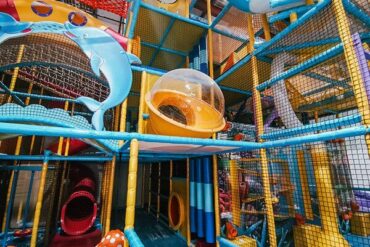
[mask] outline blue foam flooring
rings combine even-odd
[[[185,247],[187,246],[186,242],[182,239],[173,231],[163,224],[158,222],[157,221],[154,216],[142,210],[136,209],[135,226],[135,230],[137,234],[145,246],[156,247],[172,246],[181,247]]]

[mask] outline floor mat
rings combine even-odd
[[[141,240],[145,246],[156,247],[172,246],[181,247],[186,247],[187,245],[185,241],[178,236],[166,226],[164,224],[158,223],[154,217],[143,210],[136,210],[135,225],[135,230]]]

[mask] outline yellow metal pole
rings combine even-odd
[[[145,125],[144,124],[143,114],[145,105],[145,96],[147,85],[147,72],[144,71],[141,76],[141,81],[140,98],[139,105],[138,124],[138,133],[144,133],[145,129],[144,128]]]
[[[209,27],[208,32],[208,52],[209,74],[212,79],[214,77],[213,56],[213,33],[211,29]],[[208,25],[211,25],[212,21],[211,2],[211,0],[207,0],[207,17]]]
[[[11,184],[13,183],[14,175],[14,170],[13,172],[12,170],[10,179],[9,184],[10,185],[8,189],[5,207],[5,211],[3,219],[2,231],[4,232],[5,230],[6,221],[9,204],[11,191]],[[16,147],[15,151],[15,155],[19,155],[20,153],[22,142],[23,139],[22,136],[18,136],[20,137],[17,137]],[[14,160],[13,165],[16,165],[17,162],[15,161]]]
[[[221,228],[220,223],[219,202],[219,197],[218,178],[218,163],[217,156],[215,155],[213,155],[213,175],[214,195],[214,200],[215,222],[215,226],[216,238],[217,238],[221,235],[220,231]],[[217,240],[216,245],[217,246],[219,246],[219,242]]]
[[[272,203],[272,199],[270,187],[268,165],[266,150],[261,148],[260,154],[262,178],[267,216],[268,229],[270,246],[272,247],[276,247],[277,243],[275,225],[274,215]],[[262,142],[260,137],[263,133],[263,119],[261,99],[260,92],[256,88],[259,84],[258,66],[258,62],[256,57],[252,55],[251,62],[252,66],[253,86],[253,91],[252,89],[253,96],[255,119],[258,141]],[[248,15],[247,19],[248,25],[248,32],[250,39],[249,48],[251,53],[254,49],[254,45],[255,39],[254,40],[253,20],[251,15]],[[264,29],[265,36],[266,40],[271,38],[269,29]],[[266,22],[263,26],[265,27],[269,27]],[[268,19],[265,17],[263,17],[263,21]]]
[[[16,83],[18,76],[19,71],[19,67],[16,67],[13,72],[13,73],[10,84],[9,89],[11,92],[15,89]],[[20,45],[16,61],[16,63],[20,63],[22,59],[24,51],[25,46],[24,45]],[[12,100],[12,96],[10,94],[8,98],[8,102],[9,104]]]
[[[233,223],[236,225],[240,227],[241,226],[240,207],[240,200],[238,172],[238,167],[239,169],[237,162],[234,160],[230,160],[230,171],[231,183],[232,203],[232,215]]]
[[[296,12],[292,12],[290,15],[290,21],[291,23],[296,21],[298,18],[298,16]]]
[[[122,129],[123,128],[124,130],[124,126],[122,126],[122,122],[120,122],[120,113],[121,107],[119,106],[118,105],[115,109],[114,118],[114,122],[113,129],[114,131],[118,131]],[[123,103],[122,106],[124,103],[123,101]]]
[[[15,87],[18,76],[19,71],[19,67],[16,67],[13,72],[9,88],[10,91],[13,91]],[[10,197],[11,186],[9,186],[7,194],[5,210],[5,213],[3,219],[2,230],[4,233],[5,229],[5,224],[6,220]],[[22,59],[24,51],[24,45],[20,45],[16,61],[16,63],[20,63]],[[15,154],[15,155],[19,155],[22,141],[22,136],[19,136],[17,139]],[[14,171],[12,171],[9,184],[12,184],[14,177]],[[7,101],[9,104],[12,100],[12,96],[10,94]],[[16,164],[16,162],[13,163]]]
[[[362,117],[363,124],[366,126],[370,126],[370,112],[369,108],[368,99],[364,85],[362,81],[362,77],[359,64],[357,59],[353,41],[351,34],[349,22],[341,0],[332,0],[332,8],[333,8],[337,24],[339,35],[343,44],[345,58],[349,74],[352,82],[355,99],[360,113]],[[370,136],[367,134],[365,138],[368,150],[369,155],[370,153]]]
[[[221,230],[220,221],[219,209],[218,188],[218,184],[217,163],[217,156],[213,154],[213,168],[214,190],[214,204],[215,218],[216,238],[220,236],[220,228]],[[214,65],[213,48],[213,31],[210,29],[208,29],[208,52],[209,74],[211,78],[214,78],[214,68],[213,63]],[[211,0],[207,0],[207,17],[208,25],[211,25],[212,21],[211,2]],[[212,95],[211,101],[211,105],[215,104],[214,103],[214,99],[213,97],[214,91],[212,87],[211,91]],[[218,247],[220,242],[216,241],[216,242],[216,246]],[[215,133],[212,139],[216,139]]]
[[[137,139],[132,139],[130,145],[130,157],[129,164],[128,185],[127,198],[126,202],[127,202],[126,210],[125,225],[125,229],[128,229],[134,227],[135,213],[136,191],[137,178],[138,158],[139,147],[139,143]]]
[[[17,221],[15,222],[18,222],[16,223],[21,222],[23,205],[23,200],[21,200],[19,204],[17,215]]]
[[[106,198],[107,194],[107,186],[109,179],[109,174],[108,174],[110,162],[107,162],[105,166],[103,167],[102,186],[102,196],[101,196],[103,199],[101,211],[101,222],[105,222],[106,220],[106,210],[107,202]],[[103,235],[105,235],[104,229],[103,229]]]
[[[31,138],[30,150],[29,154],[31,155],[33,153],[33,149],[35,144],[36,138],[37,137],[33,135]],[[44,89],[42,88],[41,87],[40,95],[43,95],[44,93]],[[39,99],[39,105],[41,105],[42,101],[42,99]],[[27,99],[30,99],[30,97],[27,97]]]
[[[305,217],[310,220],[313,220],[314,218],[309,190],[309,185],[305,162],[304,151],[302,150],[298,150],[297,153],[297,160],[299,172],[299,174],[302,190],[303,203],[304,205]]]
[[[41,176],[38,193],[37,196],[37,200],[35,209],[33,225],[32,230],[31,243],[31,247],[36,247],[37,241],[38,231],[40,218],[42,207],[45,184],[48,167],[48,158],[46,153],[46,156],[42,166]]]
[[[116,156],[113,156],[113,158],[111,162],[110,173],[109,187],[108,194],[108,199],[106,213],[106,219],[104,229],[105,227],[105,234],[109,232],[110,229],[111,219],[112,204],[113,192],[114,179],[116,162]]]

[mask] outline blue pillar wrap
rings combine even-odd
[[[195,162],[196,164],[196,168],[195,179],[196,183],[197,199],[196,206],[197,204],[197,218],[196,216],[197,222],[197,227],[196,231],[198,236],[199,237],[203,238],[205,236],[204,231],[204,196],[202,178],[202,159],[198,158]]]
[[[199,46],[199,50],[200,66],[200,71],[208,75],[208,63],[207,46],[207,40],[205,36],[203,36],[200,40]]]
[[[205,158],[203,158],[203,162],[202,166],[203,170],[203,174],[204,204],[204,209],[205,215],[204,213],[205,219],[204,217],[205,227],[205,239],[207,243],[215,243],[215,227],[214,200],[213,195],[212,172],[212,163],[209,157]]]
[[[197,228],[196,225],[196,193],[195,170],[195,162],[192,158],[190,161],[190,204],[190,224],[191,232],[195,233]]]

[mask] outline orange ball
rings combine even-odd
[[[96,247],[124,247],[125,245],[125,241],[124,234],[122,231],[118,230],[111,230],[103,237],[101,241]]]

